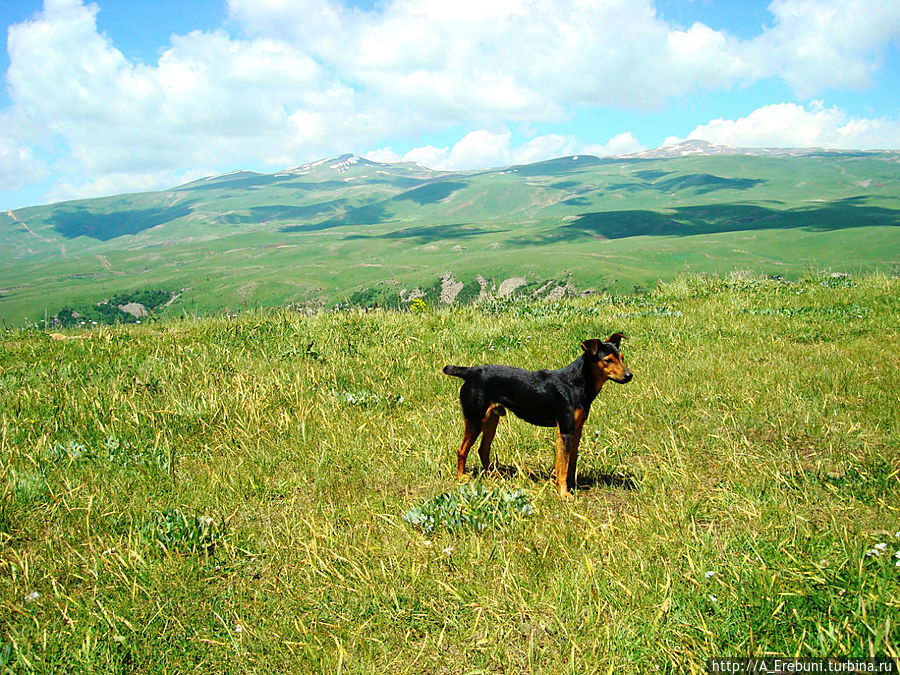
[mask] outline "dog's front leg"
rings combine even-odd
[[[556,479],[560,497],[566,499],[571,496],[569,490],[577,487],[577,462],[579,448],[583,427],[588,415],[589,410],[577,407],[571,419],[561,419],[557,426],[556,463]]]
[[[577,462],[581,438],[583,428],[588,416],[589,410],[584,408],[576,408],[574,415],[574,432],[572,433],[569,448],[569,460],[567,478],[567,482],[570,488],[574,489],[577,488]]]
[[[567,499],[571,497],[569,490],[570,475],[574,477],[575,468],[577,460],[577,445],[575,433],[564,433],[561,427],[557,427],[556,460],[555,464],[556,482],[560,498]]]

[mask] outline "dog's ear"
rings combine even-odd
[[[600,344],[600,340],[596,339],[590,339],[582,342],[581,346],[584,351],[594,356],[598,355]]]
[[[609,337],[606,342],[613,344],[618,350],[620,347],[620,341],[626,338],[626,336],[620,332],[616,332]]]

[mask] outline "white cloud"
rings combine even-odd
[[[378,149],[369,151],[363,155],[364,158],[374,162],[385,163],[394,163],[409,160],[406,160],[395,152],[392,147],[388,146]]]
[[[0,136],[0,190],[16,190],[26,185],[43,180],[49,174],[49,169],[45,163],[35,157],[31,148],[17,144],[14,140]]]
[[[13,106],[3,115],[15,135],[3,142],[5,147],[19,146],[20,165],[38,147],[64,151],[52,167],[64,177],[50,196],[97,192],[107,186],[114,191],[140,186],[146,189],[164,186],[179,170],[254,165],[282,165],[298,157],[332,153],[337,138],[351,145],[389,125],[375,113],[359,107],[354,90],[330,77],[309,55],[282,41],[262,37],[239,41],[220,31],[174,36],[154,67],[128,61],[108,38],[98,33],[96,23],[97,5],[84,6],[76,0],[47,0],[43,13],[36,19],[10,27],[8,41],[10,64],[7,76]],[[0,165],[0,183],[8,184],[18,174],[8,156]]]
[[[332,64],[339,76],[395,98],[399,102],[456,121],[503,114],[507,120],[560,118],[569,104],[620,105],[642,108],[655,107],[697,89],[723,89],[771,77],[781,78],[804,97],[835,87],[865,87],[890,41],[900,39],[900,3],[881,0],[775,0],[769,8],[775,23],[748,41],[697,22],[685,30],[667,23],[656,11],[652,0],[562,0],[548,4],[523,0],[448,2],[441,0],[393,0],[370,12],[352,11],[337,3],[314,0],[228,0],[230,15],[249,35],[276,37],[293,44],[304,44],[318,60]]]
[[[476,130],[467,134],[451,147],[436,147],[429,145],[412,149],[403,156],[404,161],[412,161],[435,170],[479,169],[508,165],[513,154],[510,148],[511,135],[509,131],[495,132],[484,130]]]
[[[489,168],[510,164],[513,153],[510,148],[511,133],[507,130],[498,133],[485,130],[477,130],[467,134],[452,146],[440,147],[429,145],[413,148],[401,157],[390,148],[384,148],[367,153],[366,158],[376,161],[410,161],[435,170],[451,170]]]
[[[735,120],[717,119],[697,127],[688,135],[688,139],[699,139],[735,147],[818,147],[844,149],[887,149],[900,147],[900,121],[887,118],[874,119],[852,118],[836,107],[827,108],[817,101],[806,107],[792,103],[775,104],[759,108],[743,118]],[[669,138],[667,144],[679,139]]]
[[[403,156],[403,160],[414,162],[426,167],[438,170],[446,170],[451,168],[449,162],[449,147],[440,148],[430,145],[412,149]]]
[[[57,181],[46,197],[52,201],[88,198],[120,193],[142,192],[182,184],[208,176],[213,172],[201,169],[189,171],[171,171],[167,170],[140,174],[132,172],[110,173],[89,181],[71,181],[64,179]]]
[[[644,145],[639,142],[632,132],[628,131],[616,135],[603,145],[588,145],[581,151],[586,154],[591,154],[599,156],[618,155],[637,152],[647,149]]]
[[[469,133],[454,145],[449,154],[446,168],[487,168],[506,164],[510,155],[510,145],[511,135],[509,131],[494,133],[483,130],[478,130]]]
[[[349,8],[337,0],[228,0],[229,29],[174,35],[154,65],[130,61],[96,26],[98,6],[77,0],[46,0],[40,16],[9,28],[7,85],[12,105],[0,114],[4,123],[0,154],[0,187],[36,180],[48,170],[37,158],[58,155],[51,168],[65,183],[57,192],[147,183],[201,166],[212,170],[283,166],[379,143],[381,138],[459,127],[475,130],[450,148],[420,147],[406,154],[426,164],[455,168],[501,165],[587,151],[577,138],[551,133],[514,148],[506,125],[568,121],[576,110],[613,106],[642,110],[657,109],[696,90],[728,89],[770,78],[782,79],[804,99],[834,88],[867,87],[891,42],[900,40],[900,2],[879,0],[774,0],[770,7],[773,24],[748,41],[700,23],[685,28],[669,24],[656,10],[653,0],[492,0],[386,0],[369,11]],[[831,123],[835,140],[897,147],[896,136],[890,120],[833,120],[835,113],[803,109],[824,131]],[[784,127],[778,135],[774,119],[743,121],[739,132],[746,137],[752,124],[788,145],[803,145],[814,130]],[[603,145],[588,146],[591,154],[615,154],[642,149],[636,138],[627,131]],[[727,133],[728,122],[706,124],[711,133]]]
[[[747,50],[749,56],[756,64],[760,76],[779,76],[802,98],[806,99],[830,88],[862,88],[870,85],[874,73],[880,65],[883,53],[890,42],[900,40],[900,3],[880,0],[773,0],[769,8],[775,19],[775,25],[750,43]]]
[[[548,134],[533,138],[513,151],[514,164],[525,164],[562,156],[583,153],[580,143],[572,135]]]
[[[479,130],[468,133],[452,146],[440,147],[429,145],[415,148],[400,156],[389,146],[366,153],[365,157],[373,161],[384,162],[409,161],[437,170],[452,170],[490,168],[519,164],[526,164],[569,155],[589,154],[602,156],[624,154],[645,149],[630,131],[618,134],[603,145],[586,145],[573,136],[556,134],[540,135],[518,146],[512,146],[512,134],[506,129],[499,132]]]

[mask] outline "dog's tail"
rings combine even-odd
[[[443,368],[442,372],[447,375],[458,377],[465,379],[471,369],[467,367],[458,366],[452,365],[448,365]]]

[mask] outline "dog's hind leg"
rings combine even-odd
[[[457,475],[457,479],[460,480],[464,478],[467,458],[470,450],[481,433],[482,429],[482,425],[481,420],[473,420],[467,417],[465,419],[465,426],[464,437],[458,450]]]
[[[490,470],[490,450],[492,442],[495,436],[500,417],[505,414],[505,410],[502,406],[494,404],[490,406],[482,422],[481,428],[482,432],[481,442],[479,448],[479,455],[482,465],[482,469],[486,472]]]

